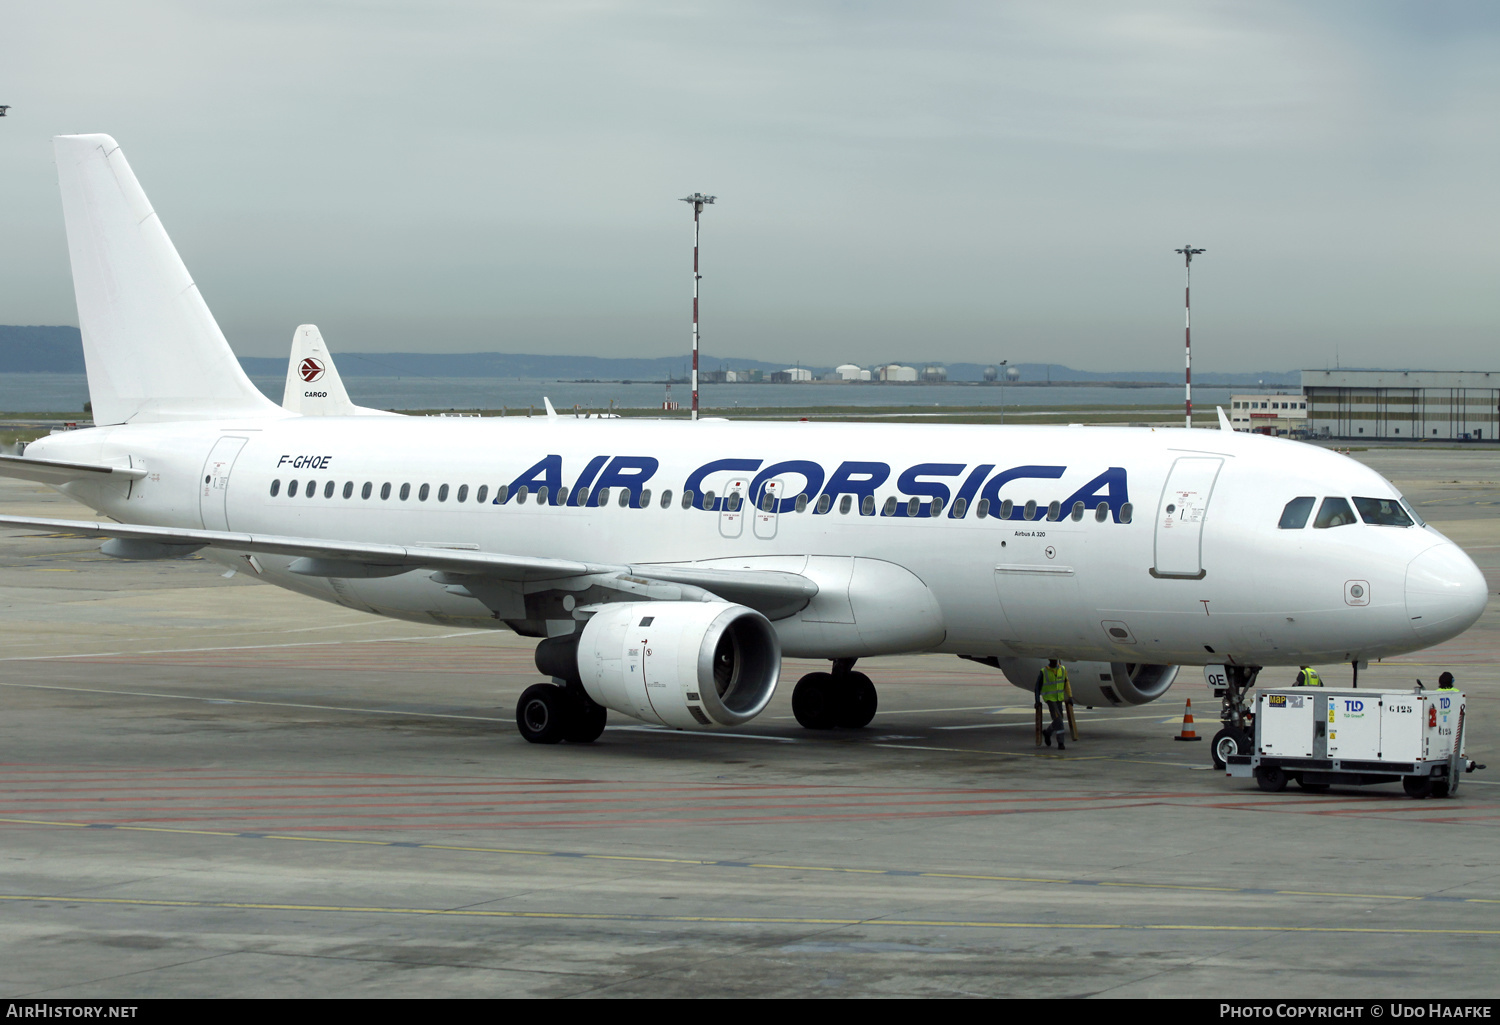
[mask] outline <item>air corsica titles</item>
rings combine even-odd
[[[802,477],[802,488],[785,487],[772,512],[794,511],[798,495],[806,495],[809,503],[828,495],[829,505],[811,511],[826,514],[841,496],[850,495],[864,512],[866,496],[874,503],[876,491],[892,477],[892,466],[878,461],[843,461],[830,474],[821,464],[807,460],[787,460],[765,465],[761,458],[722,458],[702,465],[689,474],[681,486],[684,493],[691,492],[693,508],[720,511],[727,498],[704,493],[704,481],[714,474],[754,474],[746,499],[750,507],[759,508],[766,483],[779,479]],[[1060,465],[1022,465],[996,471],[997,464],[926,462],[907,467],[896,478],[896,487],[908,498],[928,499],[919,504],[917,517],[930,517],[933,499],[950,518],[960,518],[980,500],[986,500],[995,517],[999,515],[1001,487],[1015,480],[1059,480],[1068,468]],[[548,504],[577,507],[579,492],[586,488],[584,504],[597,507],[603,489],[623,488],[631,492],[630,505],[639,505],[641,488],[656,474],[660,461],[650,456],[594,456],[558,502],[564,478],[562,455],[546,455],[514,479],[494,504],[507,504],[523,487],[533,494],[545,486]],[[1115,523],[1120,521],[1122,507],[1129,502],[1126,469],[1109,466],[1060,503],[1065,511],[1080,501],[1090,510],[1105,502]],[[1026,518],[1019,503],[1010,513],[1012,521]],[[893,515],[908,516],[909,503],[899,503]]]

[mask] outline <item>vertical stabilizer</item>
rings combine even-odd
[[[98,425],[173,420],[284,416],[284,412],[258,391],[244,373],[115,141],[107,135],[56,136],[54,144],[94,420]]]
[[[300,325],[294,334],[282,405],[284,409],[294,414],[306,416],[395,415],[384,411],[355,405],[349,398],[338,371],[317,327],[313,325]]]

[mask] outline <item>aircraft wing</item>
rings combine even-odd
[[[801,574],[778,571],[717,569],[684,565],[612,565],[438,547],[390,545],[325,539],[73,520],[0,516],[0,527],[19,527],[149,543],[164,553],[185,554],[203,547],[295,557],[289,569],[302,575],[347,578],[391,576],[418,569],[437,570],[449,576],[518,583],[590,576],[622,584],[614,590],[639,590],[629,585],[629,579],[674,584],[685,584],[728,601],[785,614],[803,607],[818,593],[818,585]]]
[[[144,469],[104,465],[34,459],[17,456],[0,456],[0,475],[55,485],[90,479],[114,478],[121,481],[140,479],[146,476],[148,471]]]

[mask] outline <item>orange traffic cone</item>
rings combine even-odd
[[[1191,710],[1191,699],[1187,698],[1181,733],[1173,739],[1180,741],[1198,741],[1202,739],[1195,733],[1193,716]]]

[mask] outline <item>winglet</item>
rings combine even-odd
[[[550,420],[558,419],[560,417],[550,402],[550,399],[544,396],[544,401],[547,417]]]
[[[1226,415],[1222,407],[1215,407],[1218,415],[1219,429],[1225,431],[1233,431],[1232,425],[1229,419]]]

